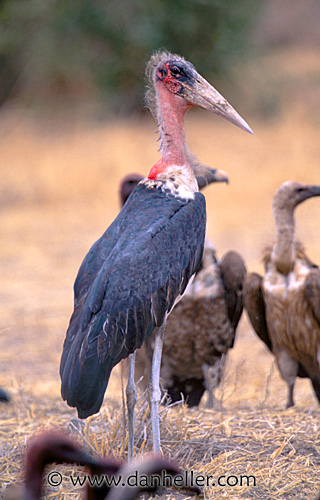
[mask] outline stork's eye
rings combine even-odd
[[[170,70],[172,75],[176,77],[178,77],[182,75],[183,74],[182,69],[175,65],[170,68]]]
[[[299,193],[305,191],[306,188],[302,187],[299,187],[299,189],[298,187],[296,191]]]

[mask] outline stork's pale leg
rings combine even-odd
[[[129,355],[129,370],[128,381],[126,389],[127,406],[128,414],[128,460],[133,460],[134,440],[134,421],[135,423],[134,415],[134,411],[137,400],[137,396],[135,388],[134,374],[135,364],[135,352]]]
[[[160,382],[160,376],[161,360],[164,334],[166,322],[166,317],[164,322],[156,333],[153,357],[152,362],[151,375],[149,383],[149,399],[151,414],[153,441],[153,453],[160,453],[160,436],[159,413],[159,404],[161,399]]]

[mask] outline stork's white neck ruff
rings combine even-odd
[[[194,173],[189,165],[167,165],[161,159],[151,170],[148,178],[141,181],[147,188],[152,188],[159,187],[167,192],[179,197],[187,199],[194,199],[194,193],[199,191],[198,185]]]

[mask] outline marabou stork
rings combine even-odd
[[[294,210],[302,202],[312,197],[320,196],[320,186],[309,185],[299,182],[288,181],[283,183],[277,191],[273,200],[273,212],[276,229],[276,240],[274,245],[266,248],[264,254],[265,275],[263,278],[256,273],[249,274],[245,285],[244,296],[244,303],[250,321],[258,336],[275,356],[280,373],[288,388],[287,408],[294,405],[293,393],[296,376],[310,378],[317,398],[320,403],[320,271],[317,265],[313,264],[308,258],[301,243],[295,240],[295,233]]]
[[[148,178],[140,182],[115,220],[103,235],[93,246],[82,263],[75,282],[75,307],[69,326],[63,348],[60,369],[62,384],[62,397],[71,407],[77,407],[79,418],[85,418],[99,411],[112,369],[123,359],[130,355],[127,394],[129,429],[128,454],[131,459],[133,454],[134,409],[136,401],[134,382],[134,363],[135,351],[157,328],[150,384],[150,399],[154,452],[160,452],[160,438],[158,409],[160,398],[159,377],[163,337],[167,316],[184,292],[188,283],[200,266],[204,243],[206,219],[205,198],[199,191],[195,175],[201,175],[203,171],[186,148],[184,128],[184,115],[191,105],[212,111],[252,134],[251,129],[222,96],[203,78],[198,74],[193,65],[177,55],[162,50],[151,57],[146,71],[150,84],[147,100],[157,117],[159,126],[161,159],[151,168]]]
[[[86,500],[132,500],[138,497],[141,491],[155,491],[160,484],[149,482],[150,484],[132,486],[132,481],[127,479],[135,473],[140,477],[149,477],[153,475],[161,476],[163,470],[169,475],[174,476],[182,473],[174,462],[158,455],[148,455],[129,463],[123,463],[111,457],[95,459],[82,450],[80,446],[66,435],[56,431],[48,431],[30,439],[24,461],[24,485],[10,485],[5,492],[5,500],[38,500],[42,499],[44,473],[47,466],[54,463],[61,464],[73,464],[87,467],[93,481],[86,481]],[[195,493],[199,492],[198,488],[183,486],[188,490]],[[109,478],[107,482],[106,476]]]
[[[163,345],[160,375],[162,385],[167,391],[172,402],[181,401],[181,393],[189,407],[199,404],[206,388],[208,393],[207,407],[212,409],[215,405],[214,390],[220,383],[223,375],[227,353],[234,344],[236,329],[241,317],[243,308],[243,288],[246,276],[246,266],[241,256],[236,251],[228,251],[221,259],[217,258],[216,252],[210,241],[206,238],[201,265],[192,282],[188,286],[182,298],[168,317]],[[150,376],[154,338],[154,332],[136,352],[136,380],[140,380],[145,390]],[[139,174],[128,174],[120,184],[120,201],[123,206],[131,192],[142,178]],[[210,178],[206,178],[206,184],[217,182],[229,182],[225,172],[211,169]],[[204,187],[205,183],[203,178],[197,180],[200,191]]]

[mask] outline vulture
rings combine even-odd
[[[247,278],[244,289],[244,304],[250,321],[256,333],[274,355],[282,378],[287,383],[288,393],[286,408],[294,406],[293,392],[296,376],[310,378],[317,399],[320,401],[320,271],[317,265],[311,262],[307,256],[301,243],[295,240],[295,229],[294,210],[299,204],[308,199],[320,195],[320,186],[310,185],[300,182],[288,181],[283,183],[277,191],[273,200],[273,212],[276,229],[276,239],[274,245],[266,248],[263,259],[266,275],[262,277],[256,273],[250,273]]]
[[[193,280],[188,286],[185,293],[168,318],[164,340],[161,369],[160,374],[163,387],[167,392],[171,402],[177,402],[184,399],[189,407],[198,406],[204,393],[208,390],[207,408],[214,408],[216,404],[214,391],[220,383],[223,375],[227,354],[234,344],[237,326],[241,317],[243,308],[243,288],[246,276],[246,266],[240,254],[234,251],[229,251],[219,260],[211,242],[206,238],[201,265]],[[136,353],[136,372],[145,387],[150,369],[154,340],[152,335]]]
[[[221,381],[228,351],[234,344],[236,329],[243,311],[243,288],[246,275],[246,266],[241,256],[236,251],[228,251],[220,261],[211,242],[206,238],[201,266],[185,293],[168,318],[164,340],[160,375],[162,384],[172,402],[181,401],[181,394],[189,407],[198,405],[206,388],[208,392],[207,408],[215,407],[214,391]],[[150,374],[154,340],[152,335],[136,353],[136,380],[141,379],[142,387],[146,389]],[[120,201],[123,206],[131,192],[142,177],[137,174],[129,174],[120,184]],[[211,169],[210,178],[197,179],[199,189],[213,182],[228,182],[228,176],[222,171]]]

